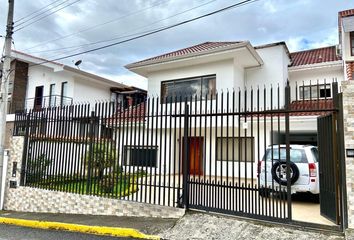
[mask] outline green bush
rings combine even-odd
[[[51,165],[52,161],[50,158],[49,160],[45,154],[41,154],[40,156],[33,160],[34,159],[29,159],[29,161],[27,163],[27,167],[26,182],[29,183],[40,182],[40,181],[45,175],[45,174],[47,167]]]
[[[86,164],[92,168],[93,172],[98,172],[98,179],[101,180],[104,176],[104,170],[112,167],[115,161],[115,149],[109,144],[102,143],[98,143],[93,145],[91,151],[89,147],[85,155],[85,160]]]

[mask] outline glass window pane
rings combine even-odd
[[[273,150],[273,154],[272,156],[272,151],[270,148],[267,152],[266,157],[266,161],[275,161],[286,161],[286,149],[284,148],[280,148],[280,152],[279,153],[279,148],[274,148]],[[296,163],[306,163],[307,161],[306,154],[305,156],[305,151],[302,149],[290,149],[290,161]]]
[[[181,99],[192,97],[197,97],[199,100],[201,95],[203,100],[207,94],[215,95],[216,81],[216,75],[212,76],[202,77],[198,77],[187,79],[175,80],[161,83],[161,92],[162,102],[174,102],[174,100],[177,96],[177,102]]]
[[[210,76],[212,77],[204,77],[202,80],[202,90],[201,88],[202,99],[206,99],[205,98],[207,95],[209,99],[211,95],[213,99],[213,96],[214,98],[216,87],[216,77],[214,76]]]
[[[251,162],[252,160],[253,146],[254,148],[253,141],[253,137],[237,138],[238,137],[232,138],[233,137],[228,138],[222,137],[224,138],[217,138],[217,160],[220,161],[238,161],[242,161]]]

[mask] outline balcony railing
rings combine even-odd
[[[16,111],[20,111],[26,109],[38,109],[50,107],[65,106],[74,104],[73,103],[73,99],[70,97],[66,97],[58,95],[53,95],[51,96],[46,96],[35,98],[29,98],[24,101],[11,101],[11,99],[8,103],[8,111],[7,109],[8,114],[12,114],[16,112]]]
[[[59,95],[53,95],[51,96],[46,96],[34,98],[30,98],[26,99],[26,102],[25,107],[28,109],[37,109],[51,107],[64,106],[71,105],[73,104],[73,100],[71,97],[67,97]]]

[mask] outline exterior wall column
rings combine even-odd
[[[344,131],[344,135],[345,149],[354,149],[354,81],[342,81],[343,103],[343,111]],[[348,220],[348,227],[354,231],[354,157],[347,157],[345,153],[346,178],[347,198]]]

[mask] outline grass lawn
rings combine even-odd
[[[50,182],[46,181],[41,183],[37,183],[27,184],[30,186],[52,190],[67,192],[82,194],[86,194],[102,196],[122,197],[127,196],[138,191],[137,184],[133,183],[139,178],[146,175],[145,173],[136,173],[130,175],[130,181],[127,173],[125,178],[122,176],[118,176],[118,180],[114,185],[112,179],[110,183],[108,178],[106,181],[106,184],[104,182],[97,179],[91,179],[91,183],[86,180],[74,181],[69,179],[62,181],[53,181],[53,178]],[[108,191],[103,187],[106,186],[112,186],[112,188]]]

